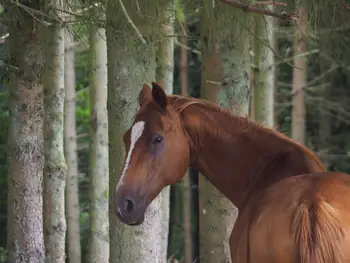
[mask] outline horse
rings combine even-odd
[[[344,173],[327,171],[322,163],[311,150],[276,130],[250,120],[246,117],[236,116],[230,111],[208,101],[175,95],[167,95],[157,83],[152,82],[152,88],[145,83],[139,94],[139,108],[134,117],[131,127],[124,133],[123,137],[126,153],[124,166],[121,171],[114,195],[114,205],[117,218],[127,225],[138,225],[143,223],[146,208],[165,186],[173,184],[183,178],[189,166],[202,174],[238,208],[239,214],[235,223],[229,241],[232,263],[341,263],[350,262],[350,176]]]

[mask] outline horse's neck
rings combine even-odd
[[[190,107],[182,113],[184,125],[189,137],[191,148],[191,166],[207,177],[209,181],[225,195],[239,208],[243,205],[249,195],[283,178],[309,172],[314,169],[300,147],[256,125],[249,124],[246,119],[239,117],[233,117],[219,111],[198,106]]]

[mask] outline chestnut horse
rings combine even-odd
[[[127,154],[114,197],[116,214],[121,221],[130,225],[137,225],[143,222],[146,208],[165,186],[175,183],[181,179],[189,166],[199,171],[238,208],[239,213],[230,238],[231,259],[233,263],[338,263],[350,262],[350,176],[342,173],[326,171],[323,165],[313,152],[282,134],[272,129],[264,127],[243,117],[236,116],[212,103],[202,100],[178,96],[167,96],[158,84],[152,83],[153,88],[144,85],[139,95],[139,109],[136,114],[132,126],[125,133],[123,138]]]

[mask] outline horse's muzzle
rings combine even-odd
[[[115,210],[116,215],[119,219],[121,221],[126,224],[134,226],[142,224],[144,220],[145,205],[141,198],[133,196],[134,195],[125,195],[116,193],[114,198]]]

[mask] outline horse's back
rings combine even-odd
[[[253,205],[252,217],[249,234],[249,262],[272,263],[323,263],[327,262],[338,263],[350,262],[350,206],[350,176],[342,173],[324,172],[296,176],[282,180],[266,189],[259,197],[257,202]]]

